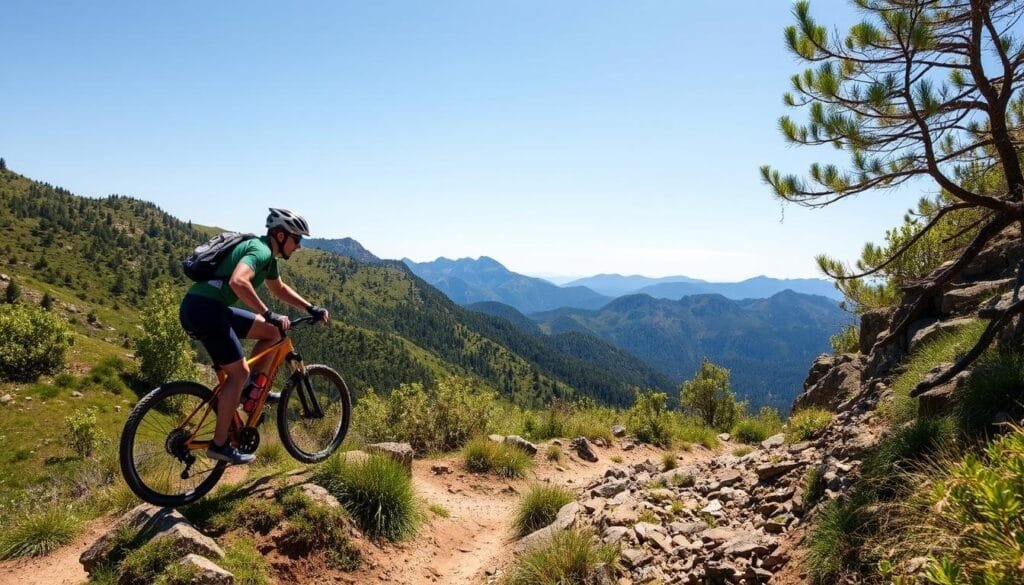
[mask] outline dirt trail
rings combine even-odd
[[[543,447],[535,458],[535,466],[525,479],[511,480],[467,473],[457,456],[415,461],[413,465],[414,488],[426,507],[441,506],[450,514],[447,519],[427,510],[427,522],[416,537],[404,544],[363,544],[363,567],[352,573],[333,573],[333,582],[356,584],[391,583],[405,585],[426,585],[436,583],[482,583],[493,571],[507,568],[512,560],[512,520],[522,494],[532,483],[545,482],[566,486],[577,491],[611,467],[641,462],[645,460],[660,461],[662,451],[645,445],[626,451],[617,446],[596,449],[601,459],[593,464],[570,456],[560,464],[545,459]],[[93,521],[85,533],[72,544],[43,558],[0,562],[0,585],[75,585],[86,583],[87,578],[77,558],[110,524],[110,517]],[[712,453],[697,446],[693,452],[681,454],[686,461],[712,457]],[[298,583],[285,574],[280,574],[278,583]],[[451,473],[435,473],[431,468],[446,467]],[[613,456],[622,457],[622,463],[611,462]]]

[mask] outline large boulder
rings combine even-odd
[[[939,298],[939,312],[944,315],[969,313],[973,314],[978,305],[984,301],[1010,289],[1015,281],[1012,277],[998,280],[971,283],[948,290]]]
[[[128,512],[112,524],[104,534],[80,555],[80,562],[87,573],[91,573],[108,558],[124,529],[137,531],[140,538],[147,540],[158,538],[172,538],[183,556],[193,553],[209,558],[222,558],[225,552],[211,539],[201,534],[182,516],[176,510],[143,504]]]
[[[367,453],[385,456],[390,458],[401,464],[405,469],[407,474],[411,476],[412,470],[412,463],[414,455],[414,451],[410,444],[406,443],[385,442],[368,445],[366,448]]]
[[[536,454],[539,448],[536,445],[522,437],[517,435],[511,435],[504,437],[504,443],[515,447],[532,456]]]
[[[581,436],[572,440],[570,444],[570,448],[575,450],[578,456],[585,461],[594,462],[598,462],[598,457],[593,448],[593,447],[586,437]]]
[[[866,355],[870,353],[880,334],[888,329],[892,313],[891,309],[884,308],[868,311],[862,315],[859,334],[859,349],[860,353]]]
[[[909,350],[912,351],[919,346],[930,342],[942,335],[953,331],[960,327],[973,322],[974,318],[957,318],[943,321],[930,320],[921,320],[911,324],[908,332],[909,344]]]
[[[235,581],[233,574],[225,570],[206,558],[195,554],[189,554],[179,562],[190,569],[194,576],[190,583],[193,585],[234,585]]]
[[[554,521],[549,525],[538,530],[524,537],[515,545],[514,549],[517,554],[520,554],[550,541],[554,533],[561,530],[565,530],[575,525],[580,515],[582,509],[579,503],[574,501],[563,505],[559,510]]]
[[[839,356],[821,356],[815,362],[807,379],[804,392],[794,400],[793,410],[814,406],[835,409],[848,398],[859,391],[865,360],[862,356],[851,354],[843,354]]]

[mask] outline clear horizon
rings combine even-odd
[[[777,278],[819,278],[813,256],[823,252],[852,263],[868,241],[878,242],[919,198],[935,191],[922,183],[895,192],[869,193],[817,211],[780,203],[760,180],[758,166],[769,163],[783,171],[804,171],[813,160],[834,161],[832,149],[789,148],[776,128],[779,115],[804,116],[781,105],[797,62],[785,49],[782,29],[792,21],[790,3],[745,3],[726,11],[720,3],[601,2],[527,3],[304,2],[286,7],[269,3],[56,4],[12,0],[0,22],[0,46],[8,56],[5,89],[0,94],[0,154],[12,170],[86,196],[126,194],[153,202],[180,219],[244,231],[260,229],[268,207],[289,207],[307,215],[317,238],[353,237],[379,257],[429,259],[492,256],[514,272],[543,277],[602,274],[684,275],[709,281],[734,282],[762,274]],[[820,21],[845,29],[854,23],[852,10],[837,3],[811,2]]]

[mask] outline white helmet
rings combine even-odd
[[[301,236],[310,236],[308,225],[306,221],[302,216],[287,209],[275,208],[269,208],[270,213],[267,218],[266,223],[267,230],[279,227],[292,235]]]

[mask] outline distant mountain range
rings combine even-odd
[[[600,274],[595,276],[578,279],[567,283],[563,286],[585,286],[601,294],[612,297],[617,297],[635,293],[646,287],[666,283],[706,283],[704,281],[683,276],[673,276],[658,278],[654,278],[637,275],[625,276],[617,274]]]
[[[597,309],[613,299],[582,286],[572,286],[560,287],[540,278],[526,276],[510,271],[496,260],[483,256],[476,260],[467,258],[455,260],[440,258],[431,262],[418,263],[407,259],[403,260],[413,273],[440,290],[453,301],[463,306],[479,302],[494,301],[511,306],[525,314],[565,307]]]
[[[478,330],[547,371],[574,372],[575,382],[606,400],[622,400],[621,391],[605,386],[594,392],[599,379],[587,377],[603,367],[610,379],[640,381],[647,387],[677,388],[680,381],[692,377],[704,356],[732,371],[734,389],[754,407],[768,404],[786,411],[800,388],[809,363],[819,354],[830,350],[829,339],[850,318],[838,306],[836,291],[829,282],[817,279],[774,279],[761,276],[736,283],[713,283],[683,276],[652,278],[640,276],[600,275],[557,286],[546,280],[517,274],[490,257],[436,260],[431,262],[381,260],[350,238],[339,240],[310,239],[304,245],[347,256],[368,264],[402,266],[460,306],[488,316],[489,322],[463,318]],[[565,359],[580,364],[567,368]]]
[[[822,279],[778,279],[760,276],[735,283],[715,283],[683,276],[657,278],[604,274],[581,279],[559,286],[542,279],[523,275],[510,271],[496,260],[484,256],[477,259],[465,258],[454,260],[439,257],[436,261],[419,263],[406,259],[402,260],[415,274],[443,292],[452,300],[464,306],[479,302],[494,301],[506,304],[526,314],[562,308],[598,309],[618,297],[631,294],[645,294],[657,298],[675,300],[698,294],[718,294],[733,300],[767,298],[786,290],[841,300],[841,296],[830,282]]]
[[[692,377],[704,357],[731,370],[734,389],[754,405],[769,404],[786,410],[800,389],[809,363],[820,354],[830,351],[829,337],[848,321],[849,315],[840,309],[835,301],[819,296],[806,295],[787,290],[765,299],[730,300],[720,295],[693,295],[675,301],[636,295],[620,297],[597,311],[565,308],[532,316],[544,332],[554,335],[576,332],[594,335],[640,358],[677,381]]]

